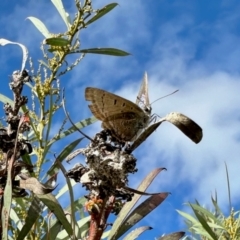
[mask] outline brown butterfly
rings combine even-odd
[[[151,115],[151,106],[149,102],[148,89],[148,80],[146,72],[145,74],[137,97],[136,104],[126,99],[101,89],[88,87],[85,91],[85,99],[92,103],[89,107],[95,117],[102,121],[102,127],[107,130],[111,131],[112,135],[122,142],[134,142],[128,146],[128,151],[131,152],[144,142],[159,126],[162,122],[166,121],[171,123],[174,125],[193,141],[196,143],[200,142],[203,136],[201,127],[199,126],[192,120],[186,116],[180,113],[174,112],[168,114],[164,117],[156,121],[156,116]],[[168,95],[168,96],[176,92],[176,91]]]
[[[89,107],[93,115],[98,119],[102,121],[102,127],[105,129],[110,130],[112,135],[120,141],[133,141],[146,126],[148,126],[151,116],[151,108],[149,103],[148,92],[148,86],[147,75],[145,74],[136,102],[136,104],[128,100],[116,95],[106,91],[97,88],[87,87],[85,91],[85,98],[87,101],[91,101],[91,105]],[[140,106],[136,105],[139,104]]]

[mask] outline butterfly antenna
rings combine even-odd
[[[164,98],[169,96],[179,91],[180,90],[175,90],[175,91],[169,94],[159,98],[152,102],[151,105],[157,101]]]
[[[64,93],[65,89],[63,88],[62,96],[63,102],[62,100],[63,104],[63,107],[65,114],[71,123],[75,128],[78,132],[79,132],[85,137],[91,141],[94,142],[94,140],[83,132],[74,124],[69,115],[67,111],[66,112],[65,102],[65,98]]]

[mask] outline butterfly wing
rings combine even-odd
[[[145,127],[148,122],[149,117],[144,110],[134,103],[128,100],[116,95],[106,91],[96,88],[87,87],[85,91],[85,99],[92,102],[89,107],[94,116],[98,119],[102,121],[102,126],[103,128],[111,131],[112,135],[116,137],[119,141],[131,141],[137,134],[141,130]]]
[[[91,101],[91,105],[89,105],[89,107],[94,116],[98,119],[104,121],[107,117],[121,113],[129,112],[133,112],[138,116],[141,118],[145,115],[144,111],[138,106],[134,103],[128,100],[116,95],[101,89],[95,88],[87,87],[85,91],[85,98],[87,101]]]
[[[150,106],[148,91],[148,79],[147,72],[145,72],[144,75],[141,85],[136,101],[136,103],[138,106],[142,106],[142,105],[146,107]]]
[[[148,122],[148,116],[142,117],[144,118],[139,118],[139,116],[133,112],[124,112],[126,113],[121,113],[110,116],[105,119],[102,124],[102,127],[111,131],[111,134],[119,140],[122,141],[133,141],[137,135],[137,133],[145,127],[147,122]]]

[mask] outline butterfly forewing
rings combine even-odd
[[[103,120],[102,117],[106,118],[106,117],[120,113],[128,112],[132,112],[136,113],[140,115],[144,115],[144,114],[141,108],[132,102],[128,100],[116,95],[101,89],[88,87],[85,91],[85,99],[92,102],[90,109],[96,112],[98,111],[101,118],[98,119]]]
[[[145,111],[149,109],[151,110],[149,99],[148,88],[148,77],[146,72],[145,72],[140,89],[136,100],[136,104],[139,106]]]

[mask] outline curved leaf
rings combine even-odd
[[[124,220],[131,210],[135,205],[140,198],[142,196],[140,195],[135,194],[131,201],[126,203],[123,207],[118,215],[118,216],[113,225],[109,236],[108,238],[109,240],[114,239],[115,239],[116,234],[117,235],[120,228],[123,223]],[[165,170],[165,168],[157,168],[149,173],[143,180],[140,184],[137,189],[140,191],[145,191],[159,173],[163,170]]]
[[[47,28],[42,21],[35,17],[29,17],[26,19],[29,19],[39,31],[45,38],[49,38],[51,35],[51,34],[48,30]]]
[[[12,106],[14,106],[14,101],[6,96],[0,93],[0,101],[4,103],[8,103]]]
[[[153,133],[159,126],[162,122],[163,121],[159,121],[155,123],[150,125],[150,126],[146,128],[141,134],[132,144],[127,150],[127,152],[131,153],[132,152],[138,147]]]
[[[135,229],[126,236],[123,240],[135,239],[140,235],[147,230],[152,230],[152,227],[146,226],[142,226],[144,227],[140,227],[136,229]]]
[[[57,173],[59,168],[58,163],[57,161],[62,162],[69,154],[79,143],[80,142],[81,142],[83,138],[80,138],[76,140],[65,147],[59,155],[58,155],[56,160],[51,167],[47,172],[47,175],[51,175],[50,176],[56,173]]]
[[[109,12],[119,4],[116,3],[112,3],[107,5],[106,6],[99,10],[98,10],[96,15],[84,24],[87,25],[88,25],[92,23],[100,18]]]
[[[218,239],[217,237],[211,228],[208,224],[207,222],[201,214],[199,214],[199,212],[192,207],[191,204],[190,205],[192,208],[194,212],[194,213],[201,224],[206,231],[213,239],[213,240],[217,240]]]
[[[126,56],[130,55],[129,53],[119,49],[113,48],[92,48],[88,49],[84,49],[73,52],[71,53],[86,53],[101,54],[115,56]]]
[[[61,197],[61,196],[67,192],[68,192],[68,185],[66,184],[67,185],[63,185],[65,186],[61,188],[56,196],[55,196],[57,199]],[[78,183],[76,182],[72,179],[69,181],[71,181],[71,185],[72,187],[76,185]]]
[[[70,128],[63,132],[59,135],[58,134],[54,136],[52,140],[50,141],[49,142],[47,146],[49,147],[55,142],[66,137],[71,134],[76,132],[77,131],[75,127],[73,126],[71,127]],[[76,127],[80,128],[80,129],[92,124],[96,122],[97,121],[99,121],[94,117],[90,117],[92,118],[88,118],[84,120],[80,121],[76,123],[75,124]]]
[[[27,235],[31,230],[32,227],[38,219],[38,218],[42,211],[41,203],[38,198],[34,197],[32,202],[29,208],[26,216],[25,223],[23,227],[18,235],[17,240],[24,240]]]
[[[57,163],[63,174],[66,180],[68,186],[70,199],[70,206],[71,204],[70,213],[71,221],[73,228],[74,233],[79,234],[78,233],[79,233],[79,229],[76,222],[75,211],[74,200],[74,196],[73,189],[71,185],[70,179],[67,177],[66,176],[67,171],[66,170],[58,158],[57,159]],[[75,232],[77,231],[77,233]]]
[[[192,120],[186,116],[180,113],[174,112],[172,112],[165,117],[165,120],[173,124],[178,128],[188,137],[193,141],[198,144],[201,140],[203,135],[201,127]]]
[[[22,44],[16,42],[12,42],[6,39],[1,38],[0,41],[0,45],[4,46],[8,44],[15,44],[21,47],[23,53],[22,64],[21,71],[23,71],[25,67],[28,56],[28,51],[26,47]]]
[[[59,13],[66,25],[68,30],[70,29],[71,25],[70,21],[69,23],[69,19],[68,15],[65,10],[61,0],[51,0],[54,5],[58,11]]]
[[[57,219],[54,219],[51,224],[49,231],[49,233],[46,233],[41,240],[47,240],[50,235],[50,239],[56,239],[56,236],[60,233],[59,229],[60,230],[62,226],[61,222]],[[75,208],[75,213],[78,208],[83,208],[83,205],[86,200],[84,197],[75,200],[74,204]],[[88,221],[90,221],[90,216],[88,216],[86,220],[84,217],[85,221],[86,222],[82,222],[80,221],[84,219],[79,220],[76,228],[80,228],[82,233],[82,228],[84,224]],[[66,212],[70,212],[71,210],[71,205],[68,206],[68,207],[63,210]],[[65,230],[64,230],[61,231],[64,232],[64,238],[67,234]]]
[[[17,214],[13,208],[11,208],[10,215],[11,220],[12,219],[19,231],[22,229],[23,225],[23,224]]]
[[[129,216],[125,219],[123,223],[119,229],[118,233],[115,237],[114,239],[118,239],[133,226],[137,223],[152,211],[164,201],[169,194],[170,193],[159,193],[161,194],[151,196],[142,203],[131,212]]]
[[[69,238],[70,240],[73,234],[73,231],[71,226],[67,219],[63,210],[61,206],[54,196],[52,194],[48,194],[46,195],[37,195],[37,196],[49,209],[51,211],[55,214],[56,218],[60,221],[64,228],[67,232],[70,238]]]

